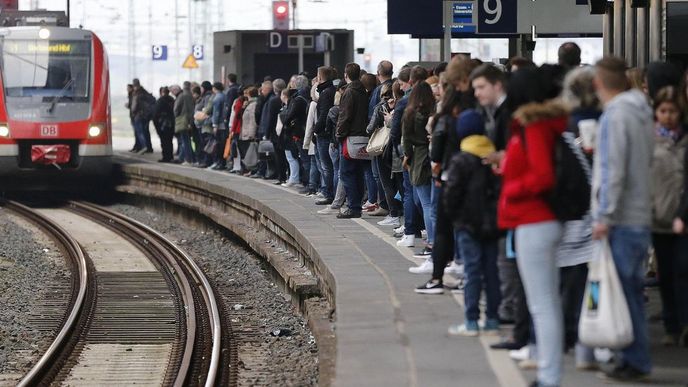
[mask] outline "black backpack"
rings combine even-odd
[[[553,159],[555,175],[555,186],[547,196],[547,200],[557,219],[561,221],[581,220],[590,209],[591,191],[591,168],[590,163],[580,147],[576,143],[573,133],[565,132],[555,140]]]

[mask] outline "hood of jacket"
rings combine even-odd
[[[622,115],[628,115],[632,117],[638,117],[639,122],[649,115],[650,116],[654,115],[652,109],[648,103],[645,94],[637,90],[633,89],[619,94],[606,104],[605,110],[610,111],[620,109]]]
[[[351,91],[355,91],[360,92],[367,95],[367,92],[364,86],[360,80],[355,80],[357,81],[353,81],[346,86],[347,89],[351,89]]]
[[[484,158],[496,151],[495,147],[491,140],[485,135],[472,135],[465,138],[461,141],[460,147],[461,151],[474,155],[480,158]]]
[[[522,126],[527,126],[539,121],[557,120],[566,117],[568,114],[568,109],[560,102],[556,100],[552,100],[541,103],[533,102],[522,106],[514,112],[513,116]]]

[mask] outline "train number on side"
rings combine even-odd
[[[58,137],[59,132],[58,131],[58,126],[56,125],[41,125],[41,137]]]

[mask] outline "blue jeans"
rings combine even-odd
[[[319,169],[317,166],[316,155],[311,155],[306,157],[310,158],[309,177],[309,182],[308,187],[309,191],[314,192],[319,191],[321,178]]]
[[[372,163],[369,163],[366,169],[364,174],[365,178],[365,185],[368,193],[367,197],[367,201],[374,204],[378,203],[378,192],[376,180],[374,177],[372,169]]]
[[[480,316],[479,302],[483,287],[485,288],[487,304],[486,315],[487,319],[499,319],[498,310],[501,298],[500,284],[497,267],[498,243],[496,239],[482,241],[475,238],[468,232],[463,230],[457,230],[455,234],[458,240],[464,262],[465,284],[464,292],[465,302],[465,318],[469,321],[477,321]]]
[[[432,184],[426,184],[428,185],[417,186],[413,186],[414,193],[419,199],[423,212],[423,217],[427,234],[427,242],[429,246],[432,246],[434,241],[434,227],[436,223],[436,207],[433,211],[432,198]]]
[[[628,305],[632,321],[635,340],[630,346],[621,351],[621,360],[623,364],[627,364],[640,371],[649,373],[652,367],[649,352],[649,344],[647,326],[645,315],[643,290],[644,284],[645,263],[651,240],[651,235],[649,227],[635,226],[612,226],[609,233],[609,241],[613,257]]]
[[[350,209],[354,213],[361,213],[362,209],[362,203],[365,185],[364,178],[365,170],[369,168],[370,162],[365,160],[351,160],[341,156],[340,161],[340,169],[341,179],[345,189],[347,201]]]
[[[330,144],[328,140],[318,139],[317,138],[316,149],[319,156],[322,176],[324,184],[323,185],[322,192],[326,199],[334,199],[334,189],[335,183],[333,163],[330,153]]]
[[[295,184],[300,183],[300,164],[298,158],[294,156],[291,148],[287,147],[284,152],[288,163],[290,172],[289,174],[288,183]]]
[[[537,379],[541,384],[557,386],[561,384],[563,365],[563,352],[564,332],[563,313],[560,292],[560,271],[556,263],[555,254],[562,237],[562,226],[557,220],[517,226],[516,231],[517,264],[526,296],[528,308],[531,314],[534,325],[537,342],[537,348],[538,368]],[[464,262],[467,257],[463,256]]]
[[[378,203],[382,209],[390,210],[389,206],[387,202],[386,194],[380,176],[380,171],[379,164],[382,157],[375,157],[371,162],[372,175],[377,187],[377,191],[379,198]]]
[[[191,145],[191,140],[189,131],[183,131],[178,134],[179,145],[180,151],[180,159],[184,162],[189,162],[189,163],[193,162],[193,151]]]
[[[150,138],[149,124],[149,120],[138,119],[134,119],[134,126],[136,137],[137,142],[141,147],[142,150],[144,146],[150,151],[153,150]]]
[[[405,235],[415,235],[416,231],[415,222],[414,224],[416,213],[416,208],[414,200],[413,187],[410,181],[410,176],[407,170],[403,170],[403,186],[404,192],[403,199],[404,219],[404,223]]]

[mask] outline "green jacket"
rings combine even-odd
[[[409,159],[409,171],[412,186],[419,186],[431,184],[432,176],[429,154],[429,145],[428,134],[426,126],[430,116],[418,112],[412,120],[403,120],[402,125],[402,142],[404,153]]]

